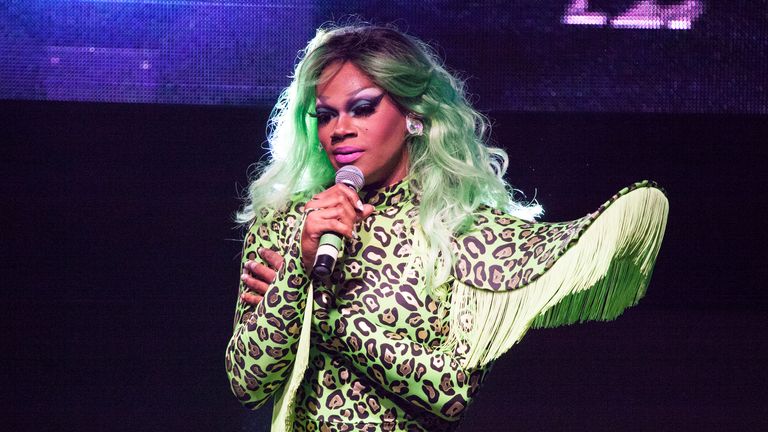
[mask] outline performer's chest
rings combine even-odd
[[[423,279],[419,275],[421,263],[415,260],[412,253],[413,243],[413,214],[405,211],[373,216],[357,230],[357,239],[345,241],[344,255],[338,261],[330,284],[316,294],[316,303],[326,304],[333,309],[332,313],[362,313],[373,325],[419,343],[436,346],[442,342],[443,335],[447,333],[446,311],[439,307],[439,303],[423,291]],[[333,300],[327,303],[322,296],[332,296]]]

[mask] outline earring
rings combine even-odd
[[[410,136],[419,136],[423,135],[423,124],[422,120],[412,113],[409,113],[406,117],[406,128]]]

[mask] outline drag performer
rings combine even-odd
[[[487,145],[486,120],[468,104],[462,82],[446,70],[432,49],[417,39],[388,27],[358,25],[320,29],[302,54],[291,83],[278,100],[270,120],[270,158],[253,181],[238,219],[248,227],[243,253],[241,283],[231,339],[226,350],[226,369],[234,395],[247,407],[256,409],[275,397],[272,430],[414,430],[437,431],[455,429],[494,361],[518,342],[529,328],[554,327],[583,321],[613,319],[644,296],[664,232],[668,208],[665,196],[653,183],[640,182],[622,190],[592,213],[577,220],[557,223],[536,222],[542,208],[513,200],[511,187],[502,179],[508,163],[505,151]],[[324,278],[312,273],[321,237],[330,232],[341,236],[343,249],[332,273]],[[364,181],[359,192],[333,179],[344,166],[358,167]]]

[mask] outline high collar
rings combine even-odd
[[[361,190],[362,202],[373,205],[377,210],[392,206],[399,206],[406,202],[415,201],[416,197],[412,190],[412,186],[413,180],[407,175],[405,178],[391,185],[382,188],[374,189],[365,189]]]

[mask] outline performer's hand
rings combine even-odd
[[[268,287],[274,280],[276,276],[276,272],[282,267],[284,261],[283,257],[276,252],[266,248],[260,248],[258,251],[259,256],[266,262],[266,265],[250,260],[245,263],[241,280],[244,282],[245,290],[241,296],[242,301],[256,306],[262,299]]]
[[[311,273],[315,257],[321,236],[327,232],[334,232],[344,237],[353,238],[354,226],[357,222],[368,217],[374,210],[374,206],[367,204],[363,205],[355,191],[346,185],[338,184],[314,196],[305,206],[308,213],[302,230],[301,245],[302,263],[306,272]]]

